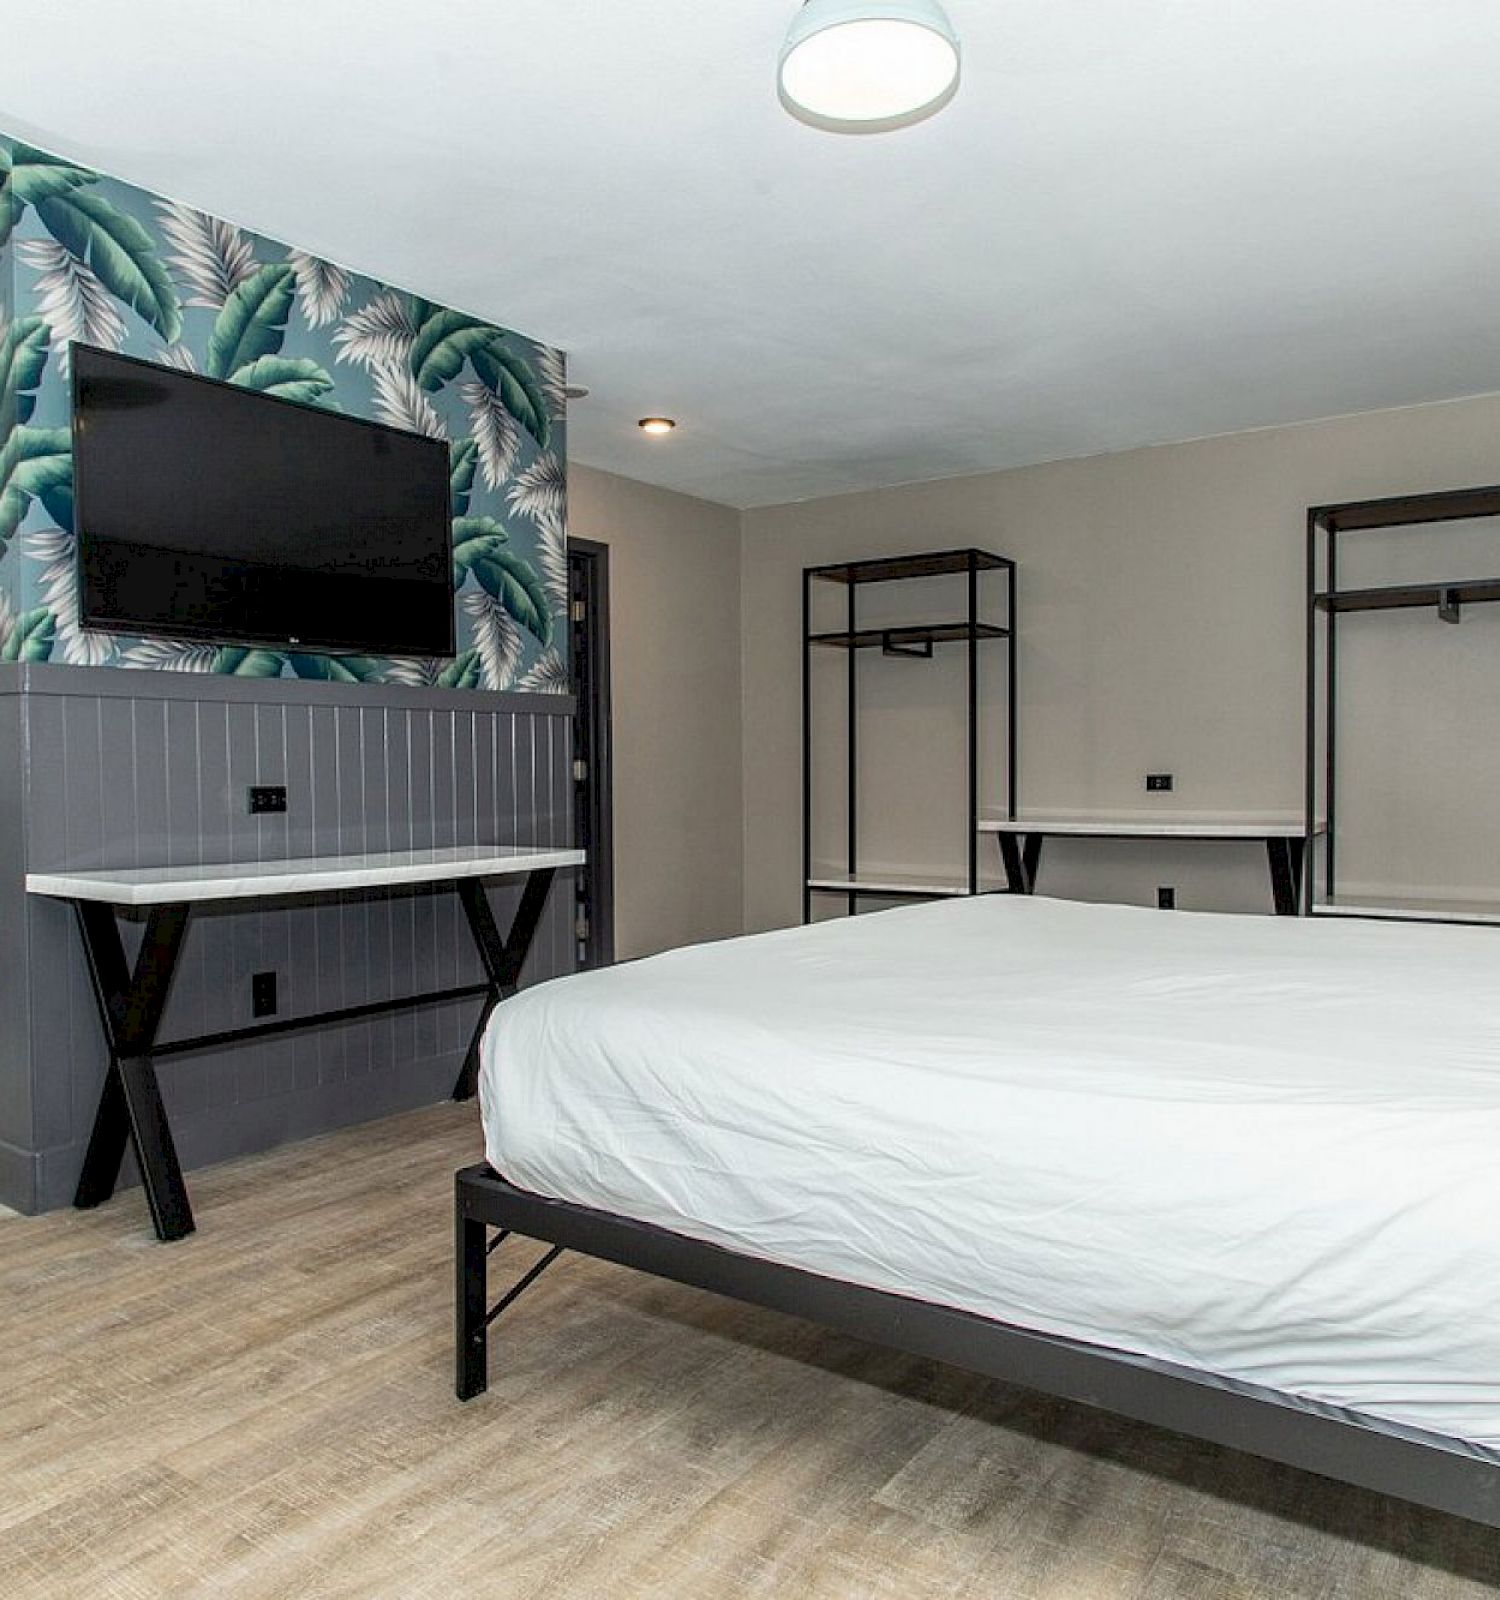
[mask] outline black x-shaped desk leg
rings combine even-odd
[[[180,1239],[194,1231],[194,1222],[178,1157],[163,1107],[152,1053],[190,913],[186,903],[153,906],[133,972],[127,965],[113,906],[93,901],[74,902],[109,1055],[107,1074],[75,1196],[76,1207],[94,1207],[110,1197],[114,1190],[127,1141],[134,1147],[155,1231],[161,1240]]]
[[[1306,840],[1301,837],[1270,837],[1265,840],[1269,863],[1275,912],[1283,917],[1299,915],[1301,904]]]
[[[157,1237],[176,1240],[194,1232],[194,1221],[179,1160],[160,1095],[153,1052],[189,917],[188,904],[153,906],[133,971],[127,963],[113,906],[95,901],[74,901],[109,1056],[106,1077],[75,1196],[77,1207],[95,1207],[113,1195],[127,1142],[134,1148]],[[454,1098],[469,1098],[476,1090],[481,1038],[494,1007],[515,993],[555,875],[553,868],[529,872],[509,935],[501,939],[480,880],[454,881],[484,968],[488,992],[454,1090]],[[318,1014],[240,1031],[247,1037],[434,999],[456,998],[461,990]],[[235,1042],[236,1032],[201,1036],[163,1049]]]
[[[454,1100],[470,1098],[476,1093],[482,1036],[496,1005],[511,997],[517,990],[520,975],[532,943],[554,879],[554,869],[548,868],[529,872],[508,936],[502,939],[490,907],[483,882],[475,879],[457,880],[456,887],[490,987],[453,1091]]]
[[[1034,894],[1044,835],[1034,833],[1021,836],[1006,832],[1001,832],[996,835],[1006,874],[1008,892],[1015,894]]]

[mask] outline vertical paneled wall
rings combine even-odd
[[[0,779],[4,818],[19,812],[19,839],[0,840],[6,902],[14,898],[14,870],[170,865],[485,843],[571,843],[571,702],[568,698],[37,666],[0,669],[0,736],[20,740],[22,779]],[[456,897],[438,890],[341,894],[195,912],[164,1025],[164,1038],[234,1027],[250,1021],[250,974],[275,970],[283,1015],[316,1012],[482,978]],[[446,1096],[458,1071],[477,1007],[472,1000],[334,1026],[162,1063],[163,1090],[188,1167]],[[5,1051],[25,1054],[0,1069],[0,1200],[30,1211],[69,1201],[104,1071],[103,1046],[69,907],[33,896],[0,912],[7,967],[14,947],[23,978],[0,979],[0,1002],[25,1010],[21,1028],[7,1014]],[[528,982],[572,969],[571,881],[561,873],[525,975]],[[284,782],[290,793],[286,816],[250,817],[246,788]],[[490,891],[503,929],[520,886],[499,884]]]
[[[19,696],[6,692],[6,679],[17,676],[17,668],[0,665],[0,1202],[19,1207],[34,1188],[34,1164],[29,1153],[32,1122],[32,1082],[25,901],[22,889],[25,871],[22,808],[24,765]]]

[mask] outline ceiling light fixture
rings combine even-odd
[[[798,120],[828,131],[862,133],[889,131],[916,123],[936,113],[953,98],[959,83],[961,54],[958,39],[939,0],[806,0],[790,27],[778,61],[778,87],[782,104]]]
[[[647,434],[656,435],[665,435],[673,431],[677,425],[675,419],[659,416],[652,416],[639,419],[637,426]]]

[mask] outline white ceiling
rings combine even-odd
[[[570,416],[573,458],[735,505],[759,504],[1500,388],[1500,0],[946,0],[966,50],[964,85],[950,109],[918,129],[865,139],[814,132],[786,117],[773,92],[774,54],[797,0],[46,0],[0,0],[0,128],[567,348],[591,395]],[[644,439],[633,420],[658,411],[682,420],[668,441]]]

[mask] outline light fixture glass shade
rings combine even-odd
[[[950,101],[958,88],[961,57],[958,39],[938,0],[807,0],[790,27],[779,61],[778,88],[783,105],[798,119],[827,131],[880,132],[907,126],[934,114]]]

